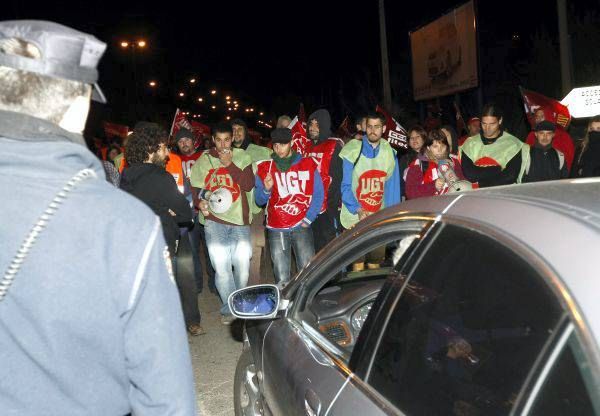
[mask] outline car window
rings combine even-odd
[[[350,356],[359,334],[386,280],[391,273],[395,274],[395,268],[408,253],[419,235],[413,231],[397,233],[378,243],[363,245],[358,249],[341,256],[344,260],[336,264],[318,286],[313,289],[314,295],[310,297],[296,317],[305,326],[309,326],[323,336],[335,346],[341,349],[345,357]]]
[[[407,414],[453,415],[508,414],[528,373],[558,321],[561,311],[551,292],[532,268],[516,254],[492,239],[479,233],[447,224],[410,275],[409,280],[396,304],[384,332],[367,376],[367,382],[390,402]]]
[[[590,396],[590,391],[587,387],[581,368],[587,368],[588,364],[575,336],[571,335],[570,339],[561,352],[536,399],[530,415],[576,415],[580,416],[596,414]]]

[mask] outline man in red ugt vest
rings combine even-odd
[[[290,130],[285,128],[276,128],[271,134],[273,149],[272,159],[258,162],[255,180],[255,200],[258,206],[266,205],[268,238],[275,278],[278,283],[288,281],[290,277],[291,250],[293,249],[298,269],[304,267],[314,255],[314,243],[311,225],[319,213],[323,202],[323,184],[315,160],[311,158],[304,158],[293,150],[291,146],[292,135]]]

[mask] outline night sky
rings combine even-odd
[[[165,2],[159,7],[146,2],[45,2],[34,7],[16,0],[9,0],[0,13],[2,20],[31,18],[53,20],[93,34],[110,45],[100,66],[101,84],[114,108],[121,108],[133,99],[135,92],[131,86],[136,77],[138,101],[145,103],[161,102],[183,107],[202,114],[210,114],[211,99],[207,92],[213,88],[241,100],[242,104],[274,114],[287,102],[306,101],[314,103],[327,102],[327,93],[349,85],[346,81],[368,71],[376,83],[380,83],[380,62],[377,0],[340,1],[336,0],[310,0],[270,2],[231,2],[227,1]],[[506,39],[518,32],[524,38],[543,27],[552,34],[557,31],[556,1],[552,0],[501,1],[479,0],[479,25],[483,40]],[[410,2],[388,0],[386,4],[388,44],[392,72],[409,59],[408,32],[440,16],[462,2],[439,0]],[[145,38],[149,45],[145,51],[134,54],[119,48],[120,40]],[[600,9],[598,0],[571,0],[572,7]],[[156,90],[148,89],[147,82],[152,79],[160,83]],[[207,98],[202,105],[191,104],[200,96]],[[183,100],[176,95],[181,89],[188,94]],[[198,81],[193,87],[187,82],[193,75]]]

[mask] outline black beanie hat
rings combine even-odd
[[[193,134],[189,129],[183,127],[179,129],[175,136],[175,140],[176,142],[183,138],[189,138],[193,140],[194,139],[194,135]]]
[[[292,134],[290,129],[286,128],[275,128],[270,134],[271,139],[273,144],[278,143],[286,144],[287,143],[291,142],[292,138]]]
[[[538,123],[537,123],[534,129],[536,132],[541,131],[550,131],[555,132],[556,128],[555,124],[549,121],[545,120],[542,121]]]

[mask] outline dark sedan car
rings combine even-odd
[[[597,342],[600,331],[600,279],[594,260],[600,248],[600,180],[585,180],[523,185],[413,200],[371,216],[328,245],[283,289],[270,285],[253,286],[233,293],[228,301],[237,317],[247,318],[243,350],[235,375],[235,415],[527,415],[577,415],[600,414],[600,355]]]

